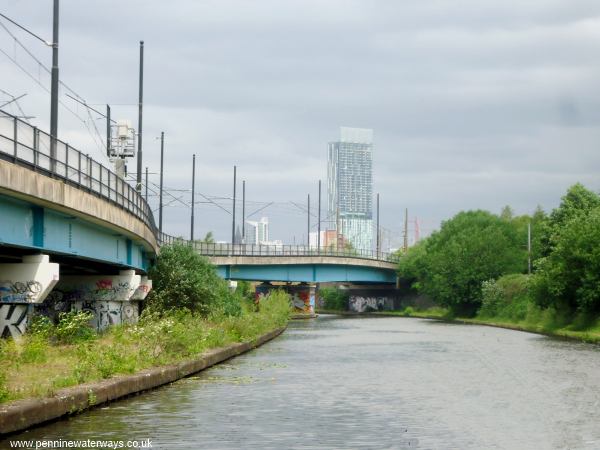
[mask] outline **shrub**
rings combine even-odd
[[[490,318],[503,318],[515,321],[525,320],[530,312],[534,304],[530,294],[529,283],[529,276],[521,274],[511,274],[502,277],[497,280],[490,280],[482,282],[482,305],[478,313],[479,317]]]
[[[215,269],[208,260],[200,255],[191,247],[179,244],[162,247],[155,266],[150,270],[149,275],[153,282],[153,289],[149,294],[146,302],[148,307],[159,312],[184,308],[192,312],[197,312],[207,316],[211,311],[227,315],[239,315],[241,311],[239,297],[230,292],[226,282],[218,276]]]
[[[88,324],[93,318],[92,313],[85,311],[71,311],[69,312],[64,312],[59,314],[59,321],[55,328],[54,333],[56,340],[60,343],[70,344],[87,341],[97,338],[97,332]]]
[[[51,337],[54,333],[54,325],[49,317],[38,314],[35,314],[28,325],[27,330],[27,334],[38,336],[46,339]]]
[[[324,308],[330,310],[339,310],[343,311],[348,309],[348,304],[349,294],[345,291],[341,289],[332,287],[326,287],[319,289],[318,294],[323,300]]]

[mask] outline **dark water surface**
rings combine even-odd
[[[458,325],[408,318],[345,318],[322,316],[315,320],[293,322],[282,336],[256,350],[169,386],[15,436],[10,439],[152,439],[154,449],[236,449],[341,448],[390,449],[600,449],[600,346],[557,340],[533,334],[480,326]]]

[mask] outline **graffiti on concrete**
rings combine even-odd
[[[130,299],[131,300],[144,300],[152,288],[152,280],[149,280],[146,276],[142,277],[139,285]]]
[[[43,289],[42,284],[38,281],[34,280],[22,281],[13,281],[8,280],[4,281],[0,281],[0,302],[7,303],[31,303],[36,302]]]
[[[6,338],[10,337],[17,338],[25,333],[27,325],[27,317],[28,305],[20,304],[7,304],[3,305],[0,305],[0,335],[2,338]]]
[[[35,312],[38,314],[43,315],[51,319],[54,323],[58,322],[59,313],[71,311],[71,302],[65,300],[62,292],[54,290],[50,292],[50,293],[42,303],[35,305]]]
[[[122,323],[126,323],[131,324],[137,323],[139,316],[139,310],[137,302],[129,303],[123,303],[121,313],[121,317]]]
[[[370,297],[366,297],[355,295],[351,295],[349,299],[349,310],[357,312],[368,312],[372,311],[393,310],[393,299],[386,297],[381,296],[377,297],[372,296]]]
[[[128,281],[113,281],[113,279],[108,278],[104,279],[100,279],[94,282],[71,284],[67,284],[59,283],[55,289],[63,293],[65,300],[70,301],[122,301],[129,300],[135,290]]]
[[[91,312],[93,317],[90,321],[90,325],[97,330],[103,330],[110,326],[117,325],[124,323],[136,323],[139,317],[138,308],[138,302],[101,301],[77,301],[73,303],[74,310]]]
[[[292,292],[290,293],[291,297],[292,304],[295,310],[301,312],[310,312],[311,310],[310,297],[310,293],[307,288],[307,290]]]

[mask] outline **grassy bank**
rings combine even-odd
[[[478,324],[531,332],[552,336],[580,340],[586,342],[600,343],[600,320],[583,323],[573,322],[566,324],[557,321],[555,315],[550,312],[539,311],[536,313],[532,312],[529,316],[523,319],[512,319],[508,317],[480,317],[468,318],[454,317],[448,309],[437,307],[424,310],[418,310],[408,307],[402,310],[373,313],[380,315],[434,319],[462,323]]]
[[[51,396],[60,388],[108,378],[116,374],[131,374],[143,369],[179,362],[196,356],[210,349],[224,346],[232,343],[249,341],[264,333],[285,325],[289,315],[289,299],[285,293],[275,293],[262,303],[258,313],[249,302],[242,303],[242,313],[236,316],[219,315],[205,316],[181,310],[161,315],[150,314],[143,316],[138,324],[115,326],[100,334],[86,327],[87,318],[84,313],[72,314],[56,326],[41,323],[19,341],[0,340],[0,402],[23,398]]]

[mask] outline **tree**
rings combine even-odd
[[[153,288],[148,295],[147,302],[148,307],[159,312],[174,309],[186,309],[203,314],[216,313],[220,312],[229,315],[236,315],[240,313],[241,307],[238,298],[230,292],[225,281],[218,276],[214,266],[209,263],[207,259],[200,255],[189,246],[181,244],[175,244],[161,247],[156,264],[149,270],[149,276],[153,282]]]
[[[541,256],[548,256],[552,251],[556,243],[560,238],[561,231],[568,222],[579,216],[588,214],[593,209],[600,206],[600,196],[593,192],[587,189],[581,184],[577,183],[569,188],[567,192],[562,198],[559,207],[553,210],[544,226],[541,230],[540,242],[541,246]]]
[[[429,296],[438,303],[451,309],[454,313],[462,315],[474,315],[481,304],[481,285],[483,281],[496,278],[509,273],[522,273],[526,267],[525,249],[514,224],[488,212],[479,210],[459,213],[449,221],[443,222],[440,231],[434,233],[419,246],[410,252],[406,259],[400,263],[400,276],[416,279],[413,283],[423,293]]]
[[[600,312],[600,206],[591,210],[586,214],[576,214],[559,228],[552,237],[553,243],[552,250],[548,256],[538,261],[539,269],[534,279],[534,289],[536,302],[541,306],[545,307],[554,306],[559,308],[564,307],[571,311],[578,311],[586,313],[595,313]]]
[[[508,205],[507,205],[503,207],[503,208],[500,215],[501,218],[508,221],[512,220],[514,216],[514,212],[512,208]]]

